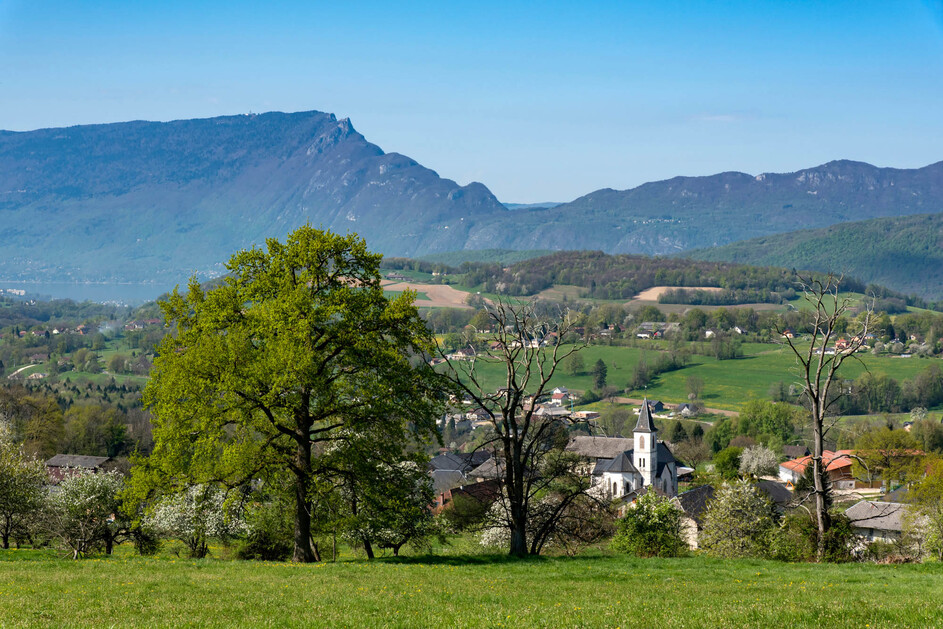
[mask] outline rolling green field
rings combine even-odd
[[[0,626],[214,626],[431,627],[943,627],[943,564],[884,566],[865,564],[828,565],[788,564],[756,560],[725,561],[696,558],[647,560],[600,554],[569,558],[538,558],[516,562],[493,556],[427,557],[299,565],[275,563],[119,557],[73,561],[27,551],[0,551]]]
[[[710,357],[693,355],[688,365],[679,370],[659,375],[647,389],[631,392],[636,398],[644,395],[672,403],[686,402],[688,393],[686,384],[688,376],[698,376],[705,384],[700,399],[705,406],[727,410],[738,410],[750,399],[767,399],[770,386],[781,381],[787,384],[799,382],[795,358],[788,348],[774,344],[743,344],[744,358],[720,361]],[[607,364],[607,384],[624,388],[643,354],[649,362],[655,360],[657,344],[652,342],[652,349],[596,345],[584,348],[581,352],[585,367],[584,374],[569,375],[564,368],[559,370],[550,384],[580,391],[592,388],[592,366],[600,358]],[[862,362],[847,360],[840,373],[845,379],[856,379],[867,369],[876,374],[884,374],[899,380],[911,378],[940,359],[901,358],[888,356],[874,356],[862,353],[858,355]],[[503,364],[480,358],[476,363],[476,368],[486,387],[493,390],[503,385]]]

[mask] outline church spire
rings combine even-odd
[[[647,398],[645,396],[639,416],[638,422],[633,432],[645,432],[652,433],[657,431],[653,423],[650,408]]]

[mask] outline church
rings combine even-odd
[[[642,405],[637,424],[633,431],[633,438],[575,437],[565,450],[579,454],[594,462],[592,470],[593,485],[613,499],[631,498],[644,488],[651,487],[660,493],[672,497],[678,494],[677,463],[667,446],[657,440],[657,429],[652,420],[650,407],[646,398]]]

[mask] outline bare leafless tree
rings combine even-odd
[[[487,445],[502,462],[500,475],[505,522],[510,531],[509,554],[519,556],[538,553],[576,499],[588,489],[589,481],[561,483],[561,473],[573,481],[572,466],[559,450],[552,447],[555,434],[565,425],[562,419],[539,414],[537,400],[550,392],[550,382],[565,359],[582,348],[582,344],[562,344],[573,325],[569,311],[539,312],[545,306],[533,300],[523,304],[500,300],[486,306],[495,330],[489,351],[478,354],[474,361],[446,359],[449,376],[467,397],[487,413],[495,435]],[[485,362],[500,365],[503,377],[502,386],[496,390],[485,387],[479,367]],[[554,489],[562,491],[555,500],[537,500],[538,495],[545,496]]]
[[[839,289],[843,276],[830,273],[823,276],[799,277],[804,300],[811,305],[811,340],[808,345],[779,330],[787,345],[796,357],[802,387],[809,406],[812,432],[815,515],[818,531],[817,556],[820,561],[824,558],[826,534],[830,524],[827,510],[826,485],[822,471],[825,436],[831,426],[826,425],[826,419],[842,392],[832,390],[839,369],[846,359],[857,359],[855,353],[863,346],[870,331],[873,317],[873,300],[866,302],[864,311],[840,334],[840,329],[845,325],[852,306],[852,300],[840,296]],[[844,340],[840,347],[837,342],[840,338]]]

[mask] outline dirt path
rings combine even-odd
[[[397,282],[389,280],[384,280],[380,283],[384,289],[390,291],[404,291],[408,289],[424,293],[429,299],[416,299],[415,305],[419,307],[443,307],[469,309],[466,299],[469,294],[447,285],[414,283],[410,282]]]
[[[34,364],[28,364],[30,365],[26,365],[15,371],[8,376],[7,375],[8,379],[13,379],[21,372],[31,367],[37,366]]]
[[[701,407],[705,413],[723,415],[729,417],[737,416],[739,413],[735,411],[704,407]],[[612,399],[618,403],[640,405],[643,403],[643,399],[638,399],[623,397],[615,397]],[[707,424],[711,423],[701,420],[694,420]]]

